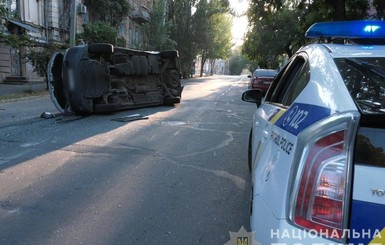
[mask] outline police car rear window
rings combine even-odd
[[[355,101],[363,114],[374,114],[385,113],[385,58],[379,57],[370,58],[364,57],[366,58],[336,58],[335,62],[351,96]]]
[[[355,161],[357,164],[377,166],[385,167],[385,150],[384,152],[385,146],[385,129],[372,128],[360,127],[357,135],[355,151]]]

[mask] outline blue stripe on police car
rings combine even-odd
[[[314,105],[299,103],[294,103],[275,123],[275,125],[293,134],[293,135],[297,135],[303,130],[312,124],[324,118],[330,116],[331,112],[330,108],[327,108]]]

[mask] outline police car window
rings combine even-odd
[[[310,69],[308,63],[305,62],[304,64],[297,73],[293,80],[289,86],[283,99],[282,102],[283,105],[290,106],[304,88],[309,81],[310,79]]]
[[[280,81],[282,80],[283,74],[284,72],[290,64],[290,62],[288,62],[275,77],[265,97],[265,101],[272,101],[272,97],[276,90]]]
[[[304,66],[305,62],[304,58],[301,56],[297,56],[285,69],[285,70],[282,76],[278,78],[279,80],[276,85],[271,89],[273,89],[270,99],[269,97],[270,102],[277,103],[285,105],[289,105],[283,103],[284,101],[283,100],[292,82],[295,82],[296,78],[300,76],[303,65]]]
[[[361,110],[361,112],[370,114],[375,113],[385,113],[385,58],[374,57],[370,58],[337,58],[335,61],[343,80],[352,98]]]
[[[385,134],[385,130],[381,128],[376,128],[360,127],[357,134],[355,153],[355,161],[360,164],[385,167],[385,144],[384,140]]]

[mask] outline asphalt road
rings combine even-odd
[[[190,244],[224,244],[230,240],[230,232],[238,232],[243,225],[249,231],[249,175],[247,167],[247,140],[255,105],[240,101],[241,93],[247,88],[247,78],[237,75],[185,80],[182,102],[174,107],[151,107],[104,115],[78,116],[63,116],[59,114],[50,119],[40,118],[40,114],[46,111],[57,114],[47,95],[25,100],[0,103],[0,244]],[[143,116],[141,120],[126,122],[127,116],[137,114]]]

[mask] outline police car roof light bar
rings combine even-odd
[[[310,38],[334,38],[357,39],[366,39],[364,38],[374,39],[378,38],[385,39],[385,21],[365,20],[360,21],[347,21],[325,22],[321,22],[313,24],[305,33],[305,37]]]

